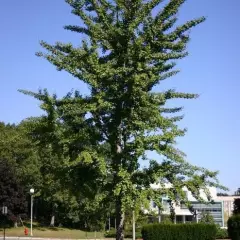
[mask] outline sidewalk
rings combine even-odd
[[[30,237],[5,237],[6,240],[104,240],[104,238],[100,239],[96,238],[92,239],[91,238],[85,239],[77,239],[61,238],[46,238],[32,237],[28,236]],[[2,236],[0,236],[0,240],[2,240],[5,238]],[[107,240],[116,240],[112,238],[112,239],[110,238],[107,238]]]
[[[104,240],[106,239],[104,238],[100,238],[102,239],[96,238],[92,238],[94,239],[88,238],[82,239],[78,239],[62,238],[48,238],[32,237],[28,236],[30,237],[11,237],[7,236],[9,237],[5,237],[6,240]],[[115,240],[115,238],[107,238],[106,240]],[[4,238],[3,236],[0,236],[0,240],[3,240]]]

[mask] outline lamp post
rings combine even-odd
[[[4,240],[5,240],[5,229],[6,225],[5,227],[5,221],[8,211],[7,207],[5,206],[4,205],[2,209],[2,213],[4,216],[4,231],[3,229],[4,233]]]
[[[135,211],[132,211],[132,239],[135,240],[136,239],[135,232]]]
[[[31,201],[31,230],[30,235],[33,236],[32,230],[33,218],[33,199],[34,189],[32,188],[30,189]]]

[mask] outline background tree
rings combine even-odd
[[[85,223],[87,223],[87,229],[99,229],[104,230],[104,225],[106,218],[106,210],[102,203],[98,193],[99,188],[97,182],[89,186],[86,182],[89,177],[96,177],[95,171],[86,164],[75,166],[74,169],[70,166],[63,168],[64,162],[63,158],[67,159],[67,154],[63,148],[64,144],[60,141],[66,138],[70,143],[71,158],[75,155],[79,157],[78,153],[81,146],[74,138],[74,131],[75,125],[73,125],[71,131],[70,126],[66,129],[63,123],[52,129],[52,122],[49,113],[49,118],[43,117],[26,119],[18,125],[0,123],[0,158],[5,158],[14,169],[20,185],[22,185],[25,195],[29,196],[29,190],[32,186],[36,192],[34,200],[34,218],[42,224],[53,226],[60,223],[64,226],[70,227],[85,228]],[[57,136],[61,133],[67,134],[68,138]],[[44,106],[48,106],[49,111],[51,112],[50,102]],[[72,174],[70,179],[69,172]]]
[[[70,101],[68,104],[57,103],[56,97],[51,98],[46,90],[34,96],[43,102],[41,107],[47,114],[38,118],[32,118],[25,121],[28,125],[29,135],[30,139],[36,144],[41,162],[41,166],[40,170],[42,180],[45,184],[41,188],[39,194],[46,208],[44,212],[44,220],[47,216],[52,219],[50,225],[54,225],[54,220],[57,216],[57,223],[69,226],[76,226],[77,222],[79,227],[96,230],[95,228],[103,230],[107,212],[105,207],[102,202],[103,199],[101,191],[104,169],[101,170],[102,163],[95,160],[95,157],[90,155],[86,150],[90,151],[94,146],[94,152],[98,147],[95,143],[98,139],[89,139],[89,133],[94,133],[94,126],[81,120],[80,115],[76,117],[68,114],[62,114],[68,109],[74,110],[75,106],[71,101],[72,98],[71,93],[64,97],[64,102]],[[105,152],[107,148],[104,144],[101,147],[102,155],[106,156]],[[49,210],[50,206],[52,206],[52,211]],[[78,96],[76,91],[74,97]],[[80,143],[79,139],[83,140]]]
[[[28,193],[30,188],[33,187],[37,188],[41,185],[40,168],[40,161],[37,150],[35,145],[32,141],[28,136],[28,125],[24,122],[18,125],[1,123],[0,124],[0,157],[7,160],[16,167],[16,173],[21,183],[24,187],[24,192]]]
[[[62,188],[57,177],[57,172],[59,172],[61,168],[59,167],[61,163],[56,157],[52,156],[49,146],[47,146],[40,148],[39,143],[39,138],[36,142],[36,135],[31,132],[33,121],[33,119],[27,119],[18,125],[14,125],[1,123],[0,128],[1,133],[0,138],[0,158],[5,158],[13,168],[18,179],[20,185],[22,185],[26,196],[29,195],[29,190],[32,186],[36,192],[35,200],[34,217],[42,223],[44,224],[52,222],[54,226],[55,212],[55,206],[60,206],[62,211],[63,209],[62,205],[70,206],[67,202],[68,197],[63,198],[62,196],[64,192],[60,192]]]
[[[21,214],[26,214],[27,212],[27,205],[26,196],[24,193],[23,185],[22,187],[17,176],[14,166],[8,160],[0,158],[0,177],[1,175],[0,182],[0,206],[7,206],[8,208],[8,218],[14,222],[15,226],[17,226],[17,222],[18,218]]]
[[[235,197],[236,196],[240,196],[240,188],[238,188],[237,191],[234,192]]]
[[[221,187],[216,178],[217,172],[212,172],[205,169],[193,166],[186,162],[185,155],[175,145],[177,138],[185,135],[186,129],[180,129],[177,124],[184,116],[178,114],[183,107],[169,108],[167,104],[169,100],[178,99],[190,99],[197,98],[196,94],[177,92],[172,89],[158,93],[154,92],[156,86],[166,79],[175,75],[178,71],[173,69],[177,60],[183,58],[188,54],[186,48],[189,41],[189,30],[205,20],[202,18],[195,19],[175,27],[179,10],[185,0],[168,0],[164,6],[161,0],[138,0],[134,1],[124,0],[65,0],[73,8],[72,13],[82,20],[83,26],[66,26],[65,29],[85,35],[85,39],[79,47],[74,47],[71,43],[65,44],[57,42],[54,46],[42,41],[40,45],[48,51],[37,55],[45,58],[60,70],[64,70],[88,85],[90,92],[90,96],[81,96],[77,91],[73,97],[58,99],[54,96],[50,97],[41,91],[37,94],[22,91],[39,99],[47,112],[47,119],[52,121],[49,139],[52,145],[59,138],[61,149],[57,144],[56,153],[64,157],[63,166],[72,170],[74,176],[79,180],[88,176],[78,173],[79,166],[82,169],[86,167],[97,175],[97,178],[85,178],[87,185],[97,184],[101,190],[100,195],[103,203],[108,206],[110,202],[115,202],[117,219],[117,240],[123,239],[125,215],[126,209],[139,209],[140,205],[148,206],[148,200],[153,199],[161,208],[160,195],[167,194],[171,201],[177,201],[181,198],[187,200],[181,187],[186,186],[196,198],[200,199],[200,187],[210,196],[206,186],[214,186]],[[155,151],[158,155],[158,159],[149,159],[146,151]],[[66,123],[64,131],[53,130],[62,122]],[[145,168],[140,166],[139,159],[149,161],[149,166]],[[102,147],[106,143],[109,147],[108,151],[104,153]],[[159,183],[160,188],[156,189],[151,188],[153,183]],[[74,139],[67,133],[74,129]],[[172,184],[172,188],[166,188],[166,183]]]
[[[217,192],[217,196],[230,196],[228,195],[230,194],[224,193],[219,192],[218,194]]]
[[[21,185],[24,192],[24,196],[29,196],[29,189],[32,187],[39,189],[42,183],[40,173],[40,165],[38,153],[34,143],[28,137],[28,131],[25,123],[18,124],[20,125],[0,123],[0,159],[4,159],[6,163],[14,173],[17,180],[20,187]]]
[[[240,198],[236,198],[235,200],[234,198],[234,202],[233,206],[234,204],[233,210],[233,214],[236,214],[234,215],[239,214],[240,214]]]

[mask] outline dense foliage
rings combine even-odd
[[[240,198],[236,198],[235,200],[234,198],[234,203],[233,214],[240,214]]]
[[[8,213],[7,217],[13,221],[11,222],[17,222],[17,219],[22,215],[26,214],[27,210],[27,204],[26,197],[24,193],[23,188],[20,183],[20,181],[17,176],[14,166],[8,160],[0,158],[0,207],[4,206],[8,208]],[[0,216],[1,220],[4,216]]]
[[[228,233],[229,237],[233,240],[240,240],[240,215],[238,214],[239,215],[234,215],[229,218],[228,221]]]
[[[217,227],[216,239],[229,239],[228,232],[228,230],[224,228],[221,228],[218,224]]]
[[[213,224],[209,224],[194,223],[190,224],[157,224],[147,225],[143,227],[142,232],[142,236],[144,240],[187,240],[185,239],[192,240],[215,240],[216,238],[217,229],[215,225]]]
[[[32,186],[33,182],[36,188],[40,188],[42,184],[42,178],[41,180],[40,170],[39,155],[34,143],[33,143],[32,139],[28,138],[28,133],[27,128],[25,123],[17,125],[12,124],[5,124],[0,122],[0,158],[5,159],[15,167],[15,171],[24,187],[24,191],[27,193]]]
[[[1,169],[5,175],[1,174],[0,185],[1,192],[5,189],[11,187],[17,180],[17,187],[22,191],[24,196],[22,200],[26,205],[28,200],[28,208],[25,208],[24,211],[15,211],[16,199],[12,197],[11,192],[7,193],[9,205],[9,212],[8,219],[12,222],[16,222],[22,214],[30,216],[30,196],[29,191],[32,186],[35,190],[34,201],[34,219],[44,225],[61,225],[69,227],[73,227],[92,230],[104,230],[106,218],[105,209],[101,208],[93,202],[89,200],[90,195],[83,191],[83,189],[94,192],[96,189],[90,186],[83,187],[87,185],[80,181],[81,190],[74,195],[67,184],[70,180],[67,173],[60,168],[62,163],[60,158],[50,150],[50,146],[47,147],[40,144],[40,139],[37,132],[33,132],[32,127],[35,121],[41,121],[42,117],[35,119],[27,119],[18,125],[0,123],[0,158],[7,167]],[[9,172],[7,176],[11,177],[10,173],[14,171],[14,176],[6,184],[4,176]],[[5,195],[1,194],[0,202],[2,207]],[[86,180],[88,178],[82,175],[82,178]],[[85,172],[86,176],[92,172]],[[63,178],[66,181],[59,181]],[[9,167],[9,171],[5,170]],[[75,178],[71,180],[76,181]]]

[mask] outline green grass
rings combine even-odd
[[[86,232],[79,230],[75,229],[61,228],[39,227],[41,226],[34,225],[33,228],[33,236],[36,237],[57,238],[78,239],[95,239],[95,237],[99,239],[103,239],[104,237],[104,233],[98,232]],[[6,236],[19,237],[23,237],[25,236],[24,231],[24,227],[20,226],[22,227],[14,228],[6,228]],[[3,229],[0,229],[0,235],[3,235]],[[30,236],[30,228],[28,228],[29,232],[28,236]]]

